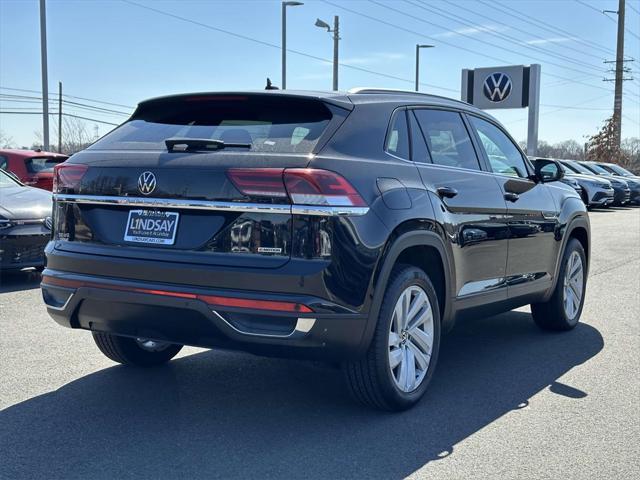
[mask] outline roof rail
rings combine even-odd
[[[388,94],[411,95],[432,97],[444,99],[455,102],[464,104],[469,105],[468,103],[454,98],[443,96],[409,90],[395,89],[386,88],[364,87],[357,87],[349,90],[348,91],[349,94]]]

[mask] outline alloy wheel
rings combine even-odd
[[[565,271],[564,281],[563,298],[564,311],[568,319],[573,320],[577,315],[582,299],[584,287],[584,271],[581,257],[577,251],[573,251],[569,257]]]
[[[388,348],[389,367],[396,386],[401,390],[408,393],[417,389],[424,379],[428,370],[433,349],[434,325],[433,310],[427,294],[420,286],[412,285],[404,290],[398,299],[394,308],[390,325]]]

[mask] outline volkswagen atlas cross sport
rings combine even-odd
[[[561,183],[562,172],[555,160],[530,161],[496,120],[468,104],[436,96],[368,89],[345,92],[276,91],[184,94],[142,101],[128,121],[56,168],[54,233],[47,247],[47,267],[43,274],[42,293],[50,315],[61,325],[91,331],[99,349],[112,360],[128,365],[151,366],[167,362],[185,345],[243,350],[257,354],[316,359],[342,364],[352,394],[363,403],[385,410],[407,409],[422,397],[435,371],[441,337],[460,317],[492,314],[531,304],[533,320],[544,330],[570,330],[578,323],[584,301],[590,249],[590,228],[585,206],[573,188]]]

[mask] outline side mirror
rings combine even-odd
[[[540,182],[545,183],[557,181],[564,177],[564,171],[557,161],[549,159],[536,159],[533,161],[536,177]]]

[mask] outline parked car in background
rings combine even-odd
[[[25,185],[43,189],[51,191],[53,180],[53,167],[58,164],[64,162],[69,156],[56,153],[37,150],[0,149],[0,170],[11,172]]]
[[[621,177],[615,177],[607,170],[599,166],[596,162],[590,161],[579,161],[579,165],[588,170],[593,174],[603,178],[605,178],[611,182],[614,189],[614,200],[613,205],[624,205],[630,202],[631,196],[631,190],[627,181]]]
[[[359,89],[348,93],[276,91],[184,94],[143,101],[129,120],[56,168],[55,225],[41,284],[48,313],[62,326],[90,330],[99,349],[111,360],[132,366],[151,366],[168,362],[185,345],[239,349],[259,354],[319,359],[342,364],[352,395],[365,404],[385,410],[404,410],[415,404],[425,393],[436,367],[441,336],[458,318],[506,311],[531,304],[532,319],[543,330],[570,330],[578,324],[584,300],[590,253],[590,228],[585,206],[574,189],[559,182],[563,172],[554,160],[539,160],[533,165],[500,123],[486,113],[463,102],[431,95],[375,89]]]
[[[44,249],[51,236],[52,195],[41,189],[26,186],[5,171],[0,171],[0,270],[20,269],[28,267],[42,268],[45,264]]]
[[[616,177],[621,177],[628,183],[631,193],[631,197],[630,202],[636,204],[640,204],[640,176],[635,175],[629,171],[618,165],[613,163],[609,163],[597,162],[597,165],[606,170]]]
[[[582,168],[579,164],[575,165],[573,160],[559,160],[559,163],[566,177],[574,180],[579,183],[582,190],[581,197],[586,206],[590,208],[599,207],[604,207],[613,203],[614,199],[614,190],[610,181],[599,177],[590,173],[587,174],[580,172],[581,169],[588,172],[588,170]]]

